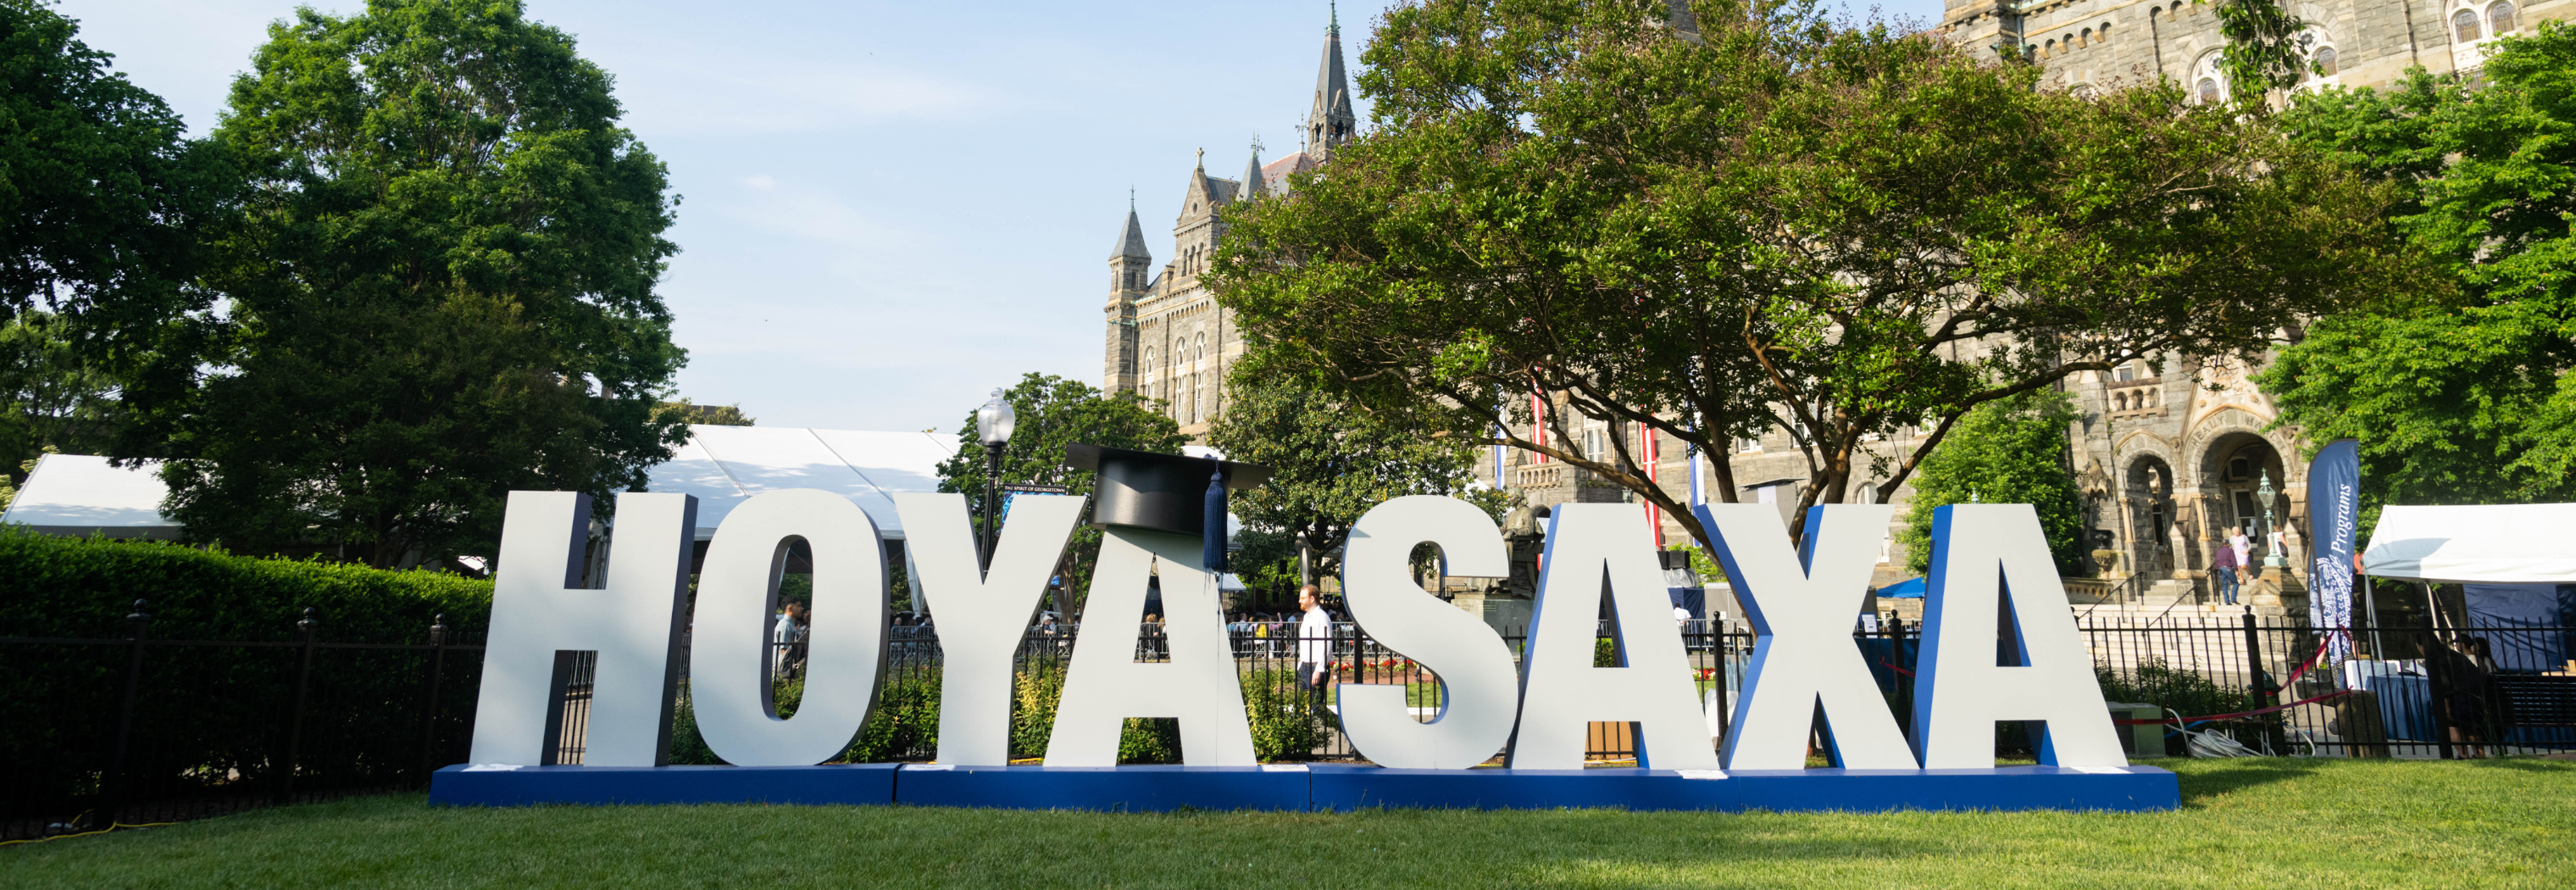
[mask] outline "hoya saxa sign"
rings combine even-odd
[[[1452,575],[1504,575],[1507,549],[1492,519],[1463,500],[1416,495],[1383,502],[1355,524],[1344,560],[1343,594],[1361,630],[1436,675],[1446,694],[1433,720],[1416,719],[1399,684],[1337,683],[1332,710],[1365,764],[1258,764],[1217,593],[1199,536],[1141,527],[1107,526],[1086,607],[1094,615],[1141,614],[1148,583],[1160,578],[1169,661],[1136,663],[1137,623],[1093,620],[1079,628],[1042,764],[1009,765],[1014,656],[1084,507],[1080,498],[1023,498],[1005,521],[989,570],[981,570],[962,494],[896,494],[912,579],[940,621],[942,705],[935,763],[826,765],[867,722],[887,660],[888,569],[876,524],[852,501],[820,490],[761,493],[732,510],[715,534],[702,565],[693,626],[685,602],[695,499],[674,494],[622,493],[604,586],[576,587],[590,504],[577,493],[511,493],[470,763],[437,772],[434,802],[501,805],[553,802],[895,803],[1095,809],[1618,806],[1656,809],[2175,808],[2179,789],[2171,772],[2127,764],[2030,505],[1958,504],[1938,510],[1910,733],[1889,710],[1851,636],[1892,507],[1833,504],[1814,508],[1796,547],[1769,505],[1717,504],[1698,509],[1757,637],[1722,747],[1713,743],[1648,532],[1628,504],[1565,504],[1554,508],[1528,637],[1519,657],[1493,629],[1414,584],[1406,560],[1419,543],[1437,546]],[[769,699],[768,627],[789,545],[800,539],[813,552],[813,613],[803,701],[783,720]],[[546,765],[560,718],[558,652],[599,654],[582,766]],[[685,626],[693,633],[685,670],[702,740],[731,767],[666,766]],[[1182,766],[1117,765],[1118,730],[1129,717],[1178,718]],[[1627,722],[1638,749],[1637,767],[1584,769],[1586,725]],[[2036,722],[2040,766],[1994,766],[1997,721]],[[1810,727],[1822,715],[1832,768],[1805,767]],[[1613,666],[1594,665],[1602,614],[1615,641]]]

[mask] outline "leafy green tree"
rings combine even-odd
[[[1238,204],[1215,264],[1214,286],[1255,345],[1244,366],[1303,383],[1356,408],[1557,458],[1655,502],[1706,545],[1706,534],[1673,497],[1634,471],[1633,435],[1608,436],[1611,454],[1585,454],[1568,416],[1638,426],[1722,455],[1737,437],[1772,427],[1788,433],[1809,464],[1800,507],[1844,501],[1858,483],[1892,496],[1975,407],[2176,348],[2211,356],[2259,356],[2286,326],[2394,288],[2406,266],[2389,253],[2380,212],[2394,197],[2284,139],[2262,118],[2192,104],[2169,82],[2088,99],[2040,88],[2034,65],[1983,66],[1925,36],[1832,26],[1812,5],[1700,0],[1688,27],[1670,22],[1661,0],[1427,0],[1388,12],[1364,57],[1374,128],[1281,196]],[[1531,395],[1564,405],[1544,443],[1529,432]],[[1718,496],[1735,498],[1738,486],[1718,460]],[[1910,449],[1872,447],[1920,429]]]
[[[223,219],[240,179],[218,145],[184,138],[185,125],[163,100],[110,70],[112,57],[77,40],[77,25],[40,0],[0,0],[0,319],[15,319],[1,336],[9,380],[0,383],[14,406],[0,422],[0,463],[13,468],[48,445],[79,453],[110,453],[115,425],[102,422],[124,402],[147,403],[172,394],[171,371],[192,366],[182,338],[176,359],[168,355],[173,337],[193,328],[186,316],[209,305],[207,292],[190,284],[203,262],[202,238]],[[123,444],[122,450],[153,451],[149,439]]]
[[[1907,570],[1919,576],[1927,571],[1934,512],[1938,506],[1968,502],[2027,503],[2034,506],[2060,573],[2073,574],[2081,569],[2083,523],[2081,494],[2067,462],[2068,425],[2079,418],[2068,396],[2056,390],[2038,390],[1983,405],[1969,413],[1942,448],[1921,463],[1900,541],[1907,549]]]
[[[699,405],[686,398],[675,401],[661,403],[660,408],[682,423],[707,425],[756,426],[756,419],[744,412],[739,404],[723,405]]]
[[[1078,443],[1176,454],[1186,442],[1175,422],[1132,394],[1108,395],[1079,381],[1031,372],[1001,394],[1014,408],[1015,428],[1002,457],[1000,481],[1010,484],[1055,485],[1067,487],[1071,496],[1087,497],[1092,493],[1097,473],[1072,469],[1066,462],[1065,446]],[[987,457],[971,409],[958,432],[958,452],[938,465],[939,491],[968,494],[969,513],[979,530],[984,527],[982,498],[987,480]],[[1078,612],[1097,559],[1101,533],[1086,523],[1076,527],[1062,570],[1068,607]]]
[[[2576,500],[2576,358],[2576,143],[2576,29],[2544,21],[2534,35],[2504,39],[2485,63],[2482,87],[2417,71],[2388,90],[2330,91],[2304,101],[2285,118],[2303,139],[2353,159],[2405,191],[2409,199],[2394,210],[2397,232],[2447,274],[2420,296],[2319,320],[2258,379],[2282,407],[2281,423],[2300,426],[2309,442],[2359,439],[2367,514],[2383,503],[2480,503]]]
[[[1227,382],[1226,411],[1209,429],[1208,444],[1233,460],[1271,467],[1274,475],[1262,486],[1234,494],[1229,507],[1247,526],[1246,545],[1237,574],[1270,600],[1291,600],[1299,577],[1295,560],[1300,543],[1311,553],[1317,578],[1338,574],[1338,555],[1352,524],[1375,505],[1399,496],[1421,494],[1463,497],[1497,515],[1508,506],[1503,492],[1477,486],[1473,472],[1479,444],[1403,423],[1401,415],[1379,415],[1349,408],[1292,380],[1237,373]]]
[[[117,400],[117,380],[101,366],[86,359],[64,331],[74,323],[58,315],[29,310],[0,326],[0,403],[0,460],[7,461],[7,483],[13,486],[25,482],[27,461],[48,450],[80,454],[102,454],[111,451],[125,420],[124,406]]]
[[[579,490],[601,497],[644,484],[646,468],[684,441],[685,427],[656,408],[682,359],[655,285],[674,246],[662,237],[674,212],[662,163],[620,127],[609,74],[577,56],[571,36],[526,18],[519,0],[370,0],[364,12],[343,17],[306,9],[272,27],[249,72],[234,81],[228,114],[214,136],[250,174],[243,219],[215,244],[219,264],[207,278],[231,301],[188,405],[156,416],[171,435],[170,509],[194,535],[251,547],[315,538],[380,567],[461,553],[491,553],[508,490]]]
[[[77,40],[77,25],[40,0],[0,0],[0,147],[0,299],[11,314],[41,305],[106,327],[81,333],[108,340],[97,347],[128,347],[123,337],[135,337],[203,301],[185,286],[194,269],[196,242],[203,226],[220,217],[235,180],[218,147],[184,139],[185,125],[161,98],[109,70],[112,57]]]

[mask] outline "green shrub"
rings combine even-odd
[[[292,642],[305,607],[314,607],[321,639],[338,642],[423,643],[435,617],[444,613],[448,627],[461,633],[479,633],[488,623],[492,584],[444,572],[376,570],[359,564],[238,556],[179,544],[49,536],[18,528],[0,528],[0,576],[9,579],[8,591],[0,602],[0,632],[15,636],[122,637],[134,600],[145,599],[153,638]]]
[[[1313,750],[1329,737],[1324,718],[1329,714],[1317,708],[1314,696],[1299,683],[1295,670],[1256,670],[1240,675],[1241,689],[1249,719],[1256,757],[1263,761],[1311,759]]]
[[[144,599],[153,639],[292,642],[301,638],[297,623],[311,607],[319,642],[421,644],[434,618],[444,613],[455,642],[476,643],[488,619],[491,585],[446,573],[381,571],[357,565],[241,556],[173,544],[43,536],[21,529],[0,529],[0,575],[11,582],[0,604],[0,635],[108,639],[126,636],[133,600]],[[303,652],[295,646],[153,646],[144,648],[130,764],[136,797],[168,798],[215,791],[257,793],[281,778]],[[297,780],[300,789],[415,782],[424,759],[454,762],[475,697],[481,659],[471,650],[449,654],[441,684],[440,748],[424,757],[420,719],[428,653],[394,649],[315,649]],[[0,648],[0,755],[14,773],[4,816],[71,816],[98,789],[110,757],[129,650],[121,645],[19,643]]]

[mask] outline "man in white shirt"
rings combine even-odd
[[[1332,640],[1331,617],[1319,604],[1320,591],[1317,585],[1307,584],[1300,590],[1299,603],[1303,616],[1299,624],[1297,648],[1297,672],[1301,685],[1307,688],[1319,711],[1324,708],[1326,686],[1333,677],[1331,656]]]
[[[806,621],[804,603],[790,600],[776,619],[772,629],[772,668],[774,678],[787,679],[796,676],[802,665],[802,647],[797,645],[803,641]]]

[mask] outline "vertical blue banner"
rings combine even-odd
[[[2322,447],[2311,462],[2307,478],[2309,488],[2307,502],[2313,557],[2309,581],[2311,625],[2320,630],[2351,627],[2355,573],[2354,550],[2357,530],[2359,470],[2356,439],[2341,439]],[[2340,662],[2350,655],[2350,635],[2339,635],[2329,641],[2329,655]]]

